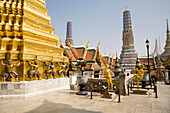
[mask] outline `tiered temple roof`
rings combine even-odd
[[[115,63],[111,63],[115,60],[111,58],[109,54],[109,56],[105,55],[102,56],[100,53],[99,49],[99,45],[100,43],[96,46],[98,47],[88,47],[89,40],[86,45],[87,46],[74,46],[69,43],[68,42],[66,46],[64,46],[61,41],[61,43],[60,47],[63,48],[64,48],[65,52],[64,50],[64,55],[69,57],[69,58],[73,60],[71,61],[75,64],[80,60],[85,60],[87,62],[87,66],[84,69],[87,71],[101,71],[105,69],[105,65],[106,63],[109,64],[111,69],[113,69],[113,64]]]

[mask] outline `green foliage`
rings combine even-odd
[[[87,63],[86,61],[81,61],[83,62],[79,62],[75,65],[77,66],[84,67],[86,67]]]
[[[86,61],[81,61],[83,62],[78,62],[76,65],[78,70],[79,68],[82,73],[82,77],[83,75],[84,70],[83,67],[86,67],[87,63]]]

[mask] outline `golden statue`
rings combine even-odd
[[[111,74],[112,76],[113,72],[111,70],[110,72],[109,66],[106,62],[105,67],[105,69],[103,73],[105,75],[108,85],[108,91],[110,91],[110,84],[111,86],[111,91],[113,91],[113,86]]]
[[[48,80],[49,79],[57,78],[55,77],[56,73],[54,71],[54,67],[56,66],[54,62],[52,61],[51,60],[51,65],[49,65],[49,64],[44,62],[46,65],[47,66],[50,68],[47,72],[46,75]]]
[[[4,72],[2,76],[3,76],[3,80],[5,83],[6,79],[9,81],[13,81],[11,82],[18,81],[18,79],[19,75],[14,71],[13,70],[14,67],[17,67],[21,64],[19,63],[15,65],[13,65],[11,60],[10,58],[7,62],[7,64],[4,64],[2,60],[1,61],[1,65],[6,67],[6,72]]]
[[[67,64],[61,66],[61,70],[59,72],[61,78],[64,77],[66,78],[70,75],[67,75],[67,72],[69,68]]]
[[[31,67],[32,65],[32,71],[30,73],[30,80],[32,80],[32,76],[34,80],[41,80],[41,76],[39,70],[38,72],[38,67],[42,66],[41,65],[41,61],[39,65],[38,66],[37,56],[36,59],[35,58],[33,65],[29,60],[28,62]]]
[[[141,88],[139,88],[139,81],[142,79],[145,72],[145,70],[143,70],[144,66],[145,65],[141,64],[141,68],[140,71],[137,67],[136,70],[133,68],[133,72],[135,79],[136,77],[136,83],[139,91]]]

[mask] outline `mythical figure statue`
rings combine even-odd
[[[56,66],[54,62],[52,61],[51,60],[51,65],[49,65],[46,63],[47,66],[51,68],[47,71],[47,79],[50,78],[48,79],[56,78],[55,75],[56,75],[54,71],[54,67]]]
[[[41,65],[41,61],[39,65],[38,64],[37,58],[35,59],[33,65],[29,60],[28,62],[31,67],[32,65],[32,71],[30,73],[30,79],[31,81],[33,76],[34,80],[40,80],[41,78],[40,79],[41,76],[38,70],[38,67],[42,66]]]
[[[142,79],[145,72],[145,70],[143,70],[144,66],[145,65],[141,64],[141,68],[140,71],[137,67],[136,70],[133,68],[133,72],[134,76],[136,79],[136,83],[139,90],[140,90],[139,85],[139,81]]]
[[[19,63],[15,65],[13,65],[11,60],[10,58],[7,62],[7,64],[4,64],[2,60],[1,61],[1,65],[6,67],[6,72],[4,72],[2,76],[3,76],[3,81],[6,81],[6,79],[9,80],[10,78],[10,81],[18,81],[18,78],[19,76],[15,71],[11,70],[15,67],[17,67],[21,64]]]
[[[69,68],[70,67],[66,65],[68,64],[65,64],[61,66],[61,70],[59,71],[60,77],[67,77],[67,72]]]
[[[102,73],[105,75],[108,85],[108,91],[110,91],[110,84],[111,86],[111,91],[113,91],[113,86],[112,79],[111,75],[114,73],[111,71],[110,72],[109,65],[106,63],[104,72]]]

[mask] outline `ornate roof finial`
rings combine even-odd
[[[71,17],[69,17],[69,21],[71,21]]]
[[[59,37],[60,42],[62,45],[61,37]]]
[[[86,48],[88,48],[89,40],[88,38],[88,41],[86,45]]]
[[[116,58],[118,58],[117,51],[116,53]]]
[[[98,49],[100,44],[100,39],[99,42],[97,46]]]
[[[127,4],[125,7],[125,10],[127,10]]]
[[[168,23],[168,19],[166,19],[167,23],[167,33],[169,33],[169,28]]]
[[[111,55],[111,51],[109,54],[109,59]]]

